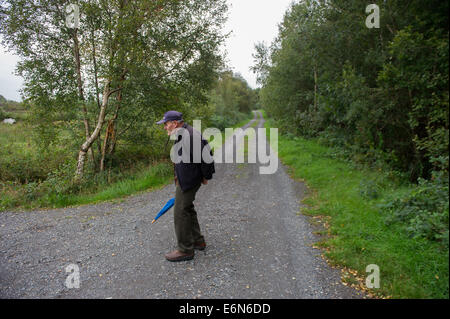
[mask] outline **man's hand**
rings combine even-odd
[[[208,181],[204,178],[203,177],[202,184],[207,185]]]

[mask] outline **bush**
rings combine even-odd
[[[8,117],[6,113],[3,111],[1,107],[0,108],[0,121],[1,121],[6,118]]]
[[[228,128],[232,127],[236,124],[244,120],[248,117],[248,114],[243,113],[239,112],[236,112],[232,117],[230,116],[220,115],[214,114],[211,118],[211,123],[213,127],[217,128],[222,131],[226,128]]]
[[[376,181],[372,180],[365,180],[360,182],[359,187],[359,193],[363,198],[370,199],[370,200],[379,198],[380,194],[380,187]]]
[[[387,224],[398,223],[403,223],[405,227],[405,231],[407,231],[411,237],[419,237],[434,241],[440,241],[448,250],[449,244],[449,199],[448,201],[449,187],[448,174],[441,172],[434,172],[433,177],[430,181],[419,178],[419,185],[400,198],[398,198],[388,201],[381,205],[382,211],[385,215],[385,221]]]
[[[73,177],[73,173],[75,170],[75,166],[73,161],[69,162],[63,164],[55,170],[49,172],[45,181],[41,183],[41,187],[46,190],[47,193],[52,193],[60,195],[63,194],[68,194],[76,192],[76,190],[72,182]]]

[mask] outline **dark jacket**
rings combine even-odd
[[[208,147],[211,157],[213,154],[207,141],[203,139],[200,132],[194,129],[188,124],[184,123],[183,128],[189,132],[190,143],[189,154],[189,162],[186,163],[182,161],[174,164],[174,170],[175,176],[182,190],[186,191],[193,188],[201,183],[203,179],[210,180],[215,172],[214,162],[210,163],[206,163],[201,156],[205,147]],[[194,163],[194,134],[198,134],[199,138],[201,141],[201,153],[199,155],[201,159],[201,163]],[[173,144],[182,143],[183,134],[179,134],[177,139]],[[181,147],[178,151],[178,155],[182,157],[185,148]]]

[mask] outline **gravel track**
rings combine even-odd
[[[290,178],[280,162],[277,173],[269,175],[259,175],[259,164],[216,164],[216,173],[208,185],[200,187],[195,203],[201,228],[207,243],[206,251],[198,252],[192,261],[176,263],[165,261],[164,254],[176,248],[172,209],[151,226],[151,222],[156,213],[174,193],[175,187],[171,184],[155,191],[128,197],[122,200],[62,209],[0,213],[0,298],[277,298],[361,298],[361,292],[345,286],[340,281],[340,271],[329,267],[312,244],[318,240],[307,217],[299,213],[302,207],[301,201],[306,191],[305,185]],[[68,274],[64,269],[70,264],[77,264],[80,274],[80,288],[66,288],[65,283]],[[255,118],[246,127],[258,120],[258,127],[263,127],[262,113],[255,113]]]

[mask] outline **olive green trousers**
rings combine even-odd
[[[196,211],[193,204],[196,194],[200,187],[200,184],[192,189],[183,192],[177,182],[176,185],[176,193],[174,207],[174,219],[175,233],[177,238],[178,250],[184,253],[192,253],[194,250],[194,243],[200,243],[204,242],[204,238],[201,233]]]

